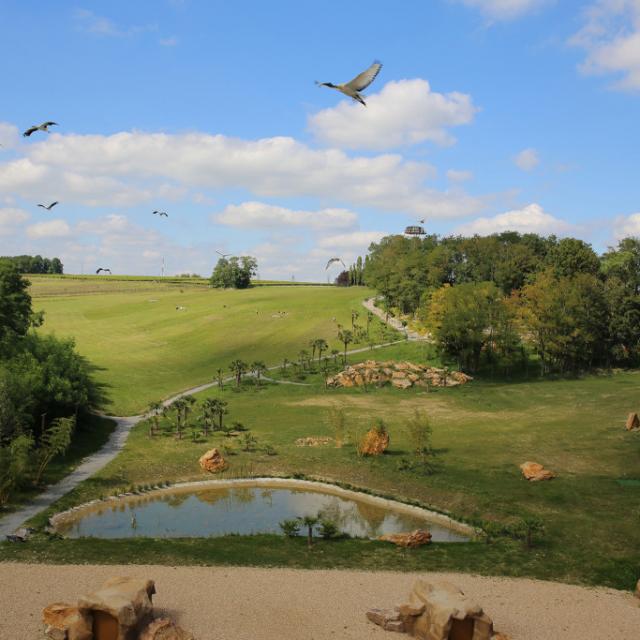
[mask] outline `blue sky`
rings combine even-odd
[[[6,0],[1,5],[0,69],[3,80],[0,128],[0,254],[35,253],[60,256],[69,273],[109,265],[115,273],[158,274],[164,257],[168,272],[210,272],[216,258],[215,249],[258,256],[261,277],[324,280],[326,259],[337,254],[350,262],[374,240],[426,216],[428,231],[488,234],[508,228],[582,237],[600,251],[624,235],[640,235],[640,126],[640,0],[434,0],[430,2],[212,2],[181,0],[44,3]],[[376,59],[383,61],[382,72],[368,90],[366,108],[329,89],[316,87],[313,80],[345,82]],[[51,118],[61,125],[23,139],[23,129]],[[48,213],[35,205],[55,200],[61,203]],[[151,215],[154,208],[169,211],[169,219]]]

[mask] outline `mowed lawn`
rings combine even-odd
[[[337,322],[350,327],[352,308],[364,314],[361,302],[373,293],[365,288],[346,288],[311,286],[280,286],[258,287],[243,291],[210,289],[200,284],[171,284],[150,280],[111,280],[107,277],[78,279],[30,276],[34,310],[45,310],[45,322],[41,331],[74,337],[78,350],[97,367],[96,379],[105,384],[110,403],[106,408],[112,415],[132,415],[143,411],[151,400],[159,400],[192,386],[211,381],[218,367],[228,370],[229,363],[237,357],[246,361],[262,360],[268,365],[278,364],[285,356],[292,360],[313,338],[324,338],[337,349]]]
[[[57,509],[137,485],[208,478],[198,467],[198,457],[212,446],[235,451],[227,456],[230,467],[226,477],[258,475],[298,475],[341,482],[433,506],[478,525],[490,520],[505,524],[523,516],[540,516],[547,531],[532,550],[525,550],[521,543],[503,539],[491,544],[436,545],[421,552],[407,566],[456,569],[491,574],[524,575],[632,589],[640,569],[640,482],[627,482],[640,479],[640,436],[623,430],[627,412],[638,409],[640,374],[630,372],[568,380],[505,383],[479,379],[463,387],[429,391],[384,388],[376,390],[328,389],[311,375],[309,387],[271,384],[257,390],[249,381],[240,389],[212,389],[197,395],[199,402],[208,397],[221,397],[229,403],[228,422],[240,420],[257,439],[256,451],[242,452],[240,439],[215,433],[192,442],[188,428],[182,440],[176,440],[166,418],[167,433],[150,438],[146,422],[135,427],[121,456],[59,504]],[[295,441],[298,437],[333,435],[327,419],[330,406],[343,407],[352,443],[380,417],[386,421],[392,438],[389,453],[376,459],[358,457],[352,444],[341,447],[297,447]],[[417,409],[424,411],[432,420],[436,470],[431,476],[401,470],[401,459],[412,459],[404,421]],[[521,477],[519,464],[528,460],[539,461],[559,475],[551,482],[529,483]],[[409,343],[375,352],[376,358],[423,360],[424,346]],[[168,562],[195,562],[194,550],[176,541],[167,544]],[[378,568],[403,566],[399,559],[383,560],[375,552],[369,559],[358,555],[361,566],[382,561]],[[215,562],[222,543],[210,542],[211,560],[203,550],[196,562]],[[257,562],[261,541],[256,539],[255,554],[245,558],[247,563]],[[135,548],[135,542],[123,541],[123,554]],[[348,563],[336,546],[335,562]],[[268,455],[264,446],[272,446],[278,455]],[[200,413],[196,406],[192,414],[192,423]]]

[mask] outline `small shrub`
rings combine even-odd
[[[257,443],[257,438],[248,431],[243,434],[242,443],[242,450],[246,452],[255,450]]]
[[[330,539],[334,538],[338,536],[340,532],[338,525],[334,521],[326,519],[320,520],[319,529],[319,533],[322,538],[326,539]]]
[[[277,450],[271,445],[268,444],[264,446],[263,450],[265,454],[269,456],[273,456],[277,455]]]
[[[522,540],[527,549],[531,549],[534,545],[535,539],[542,537],[545,532],[545,528],[543,520],[536,516],[526,516],[509,525],[508,530],[511,536],[518,540]]]
[[[300,521],[296,519],[286,519],[279,523],[280,528],[285,536],[292,538],[298,536],[300,529]]]

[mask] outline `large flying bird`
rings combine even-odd
[[[346,83],[336,85],[329,82],[325,82],[321,83],[316,81],[317,86],[324,86],[335,89],[357,101],[366,107],[366,103],[360,93],[370,85],[374,80],[382,67],[382,63],[378,61],[374,61],[374,63],[366,70],[361,73],[350,81]]]
[[[99,268],[96,270],[96,274],[100,274],[102,272],[108,272],[111,276],[111,270],[108,268]]]
[[[220,252],[216,250],[214,251],[219,254],[224,259],[225,259],[233,254],[225,254]]]
[[[58,204],[58,201],[55,201],[48,205],[40,204],[36,205],[48,211],[49,211],[55,206]]]
[[[168,213],[163,211],[154,210],[152,213],[161,217],[164,216],[164,217],[168,217]]]
[[[48,121],[38,125],[32,126],[23,133],[23,137],[28,137],[32,135],[35,131],[41,131],[49,133],[48,128],[55,125],[58,126],[58,123],[52,121]]]
[[[341,258],[335,257],[333,258],[332,258],[328,261],[326,266],[325,271],[333,264],[337,262],[340,262],[346,270],[346,266],[344,263]]]

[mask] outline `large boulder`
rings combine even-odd
[[[175,624],[170,618],[158,618],[150,623],[143,631],[140,636],[140,640],[194,640],[193,635]]]
[[[388,448],[390,440],[388,432],[382,430],[374,427],[366,433],[359,447],[360,454],[366,456],[374,456],[383,454]]]
[[[633,430],[640,429],[640,419],[637,413],[629,413],[626,423],[626,430]]]
[[[92,620],[91,616],[79,610],[78,607],[65,603],[52,603],[43,609],[43,622],[45,626],[45,636],[51,640],[93,640],[92,624]]]
[[[199,459],[200,467],[205,471],[212,473],[216,473],[222,471],[227,468],[227,463],[217,448],[213,448],[202,455]]]
[[[101,589],[80,598],[78,602],[78,609],[85,615],[90,616],[93,620],[93,627],[96,639],[105,638],[112,640],[135,640],[138,636],[138,632],[148,621],[152,614],[152,596],[155,592],[154,580],[124,577],[116,577],[105,582]]]
[[[539,463],[527,461],[519,466],[525,479],[534,482],[536,481],[549,480],[556,477],[555,473],[545,468]]]
[[[408,548],[413,548],[431,543],[432,536],[429,531],[422,529],[417,529],[412,532],[406,533],[386,534],[379,537],[378,540],[391,542],[397,546]]]

